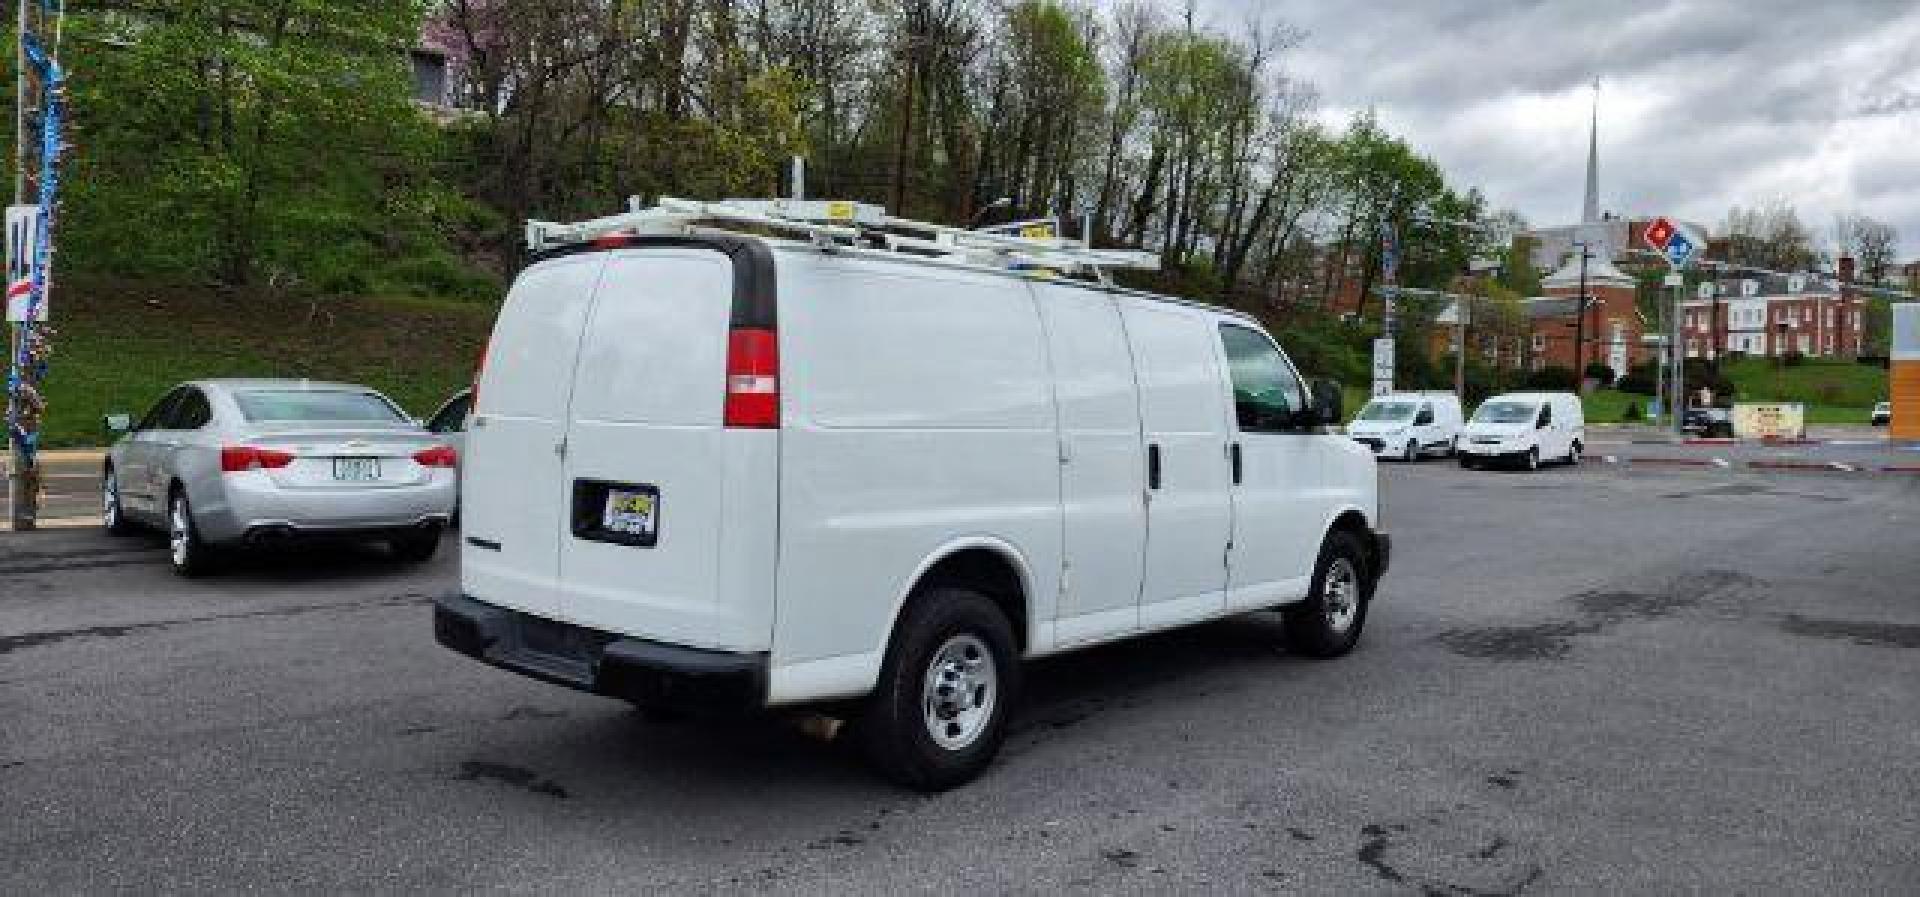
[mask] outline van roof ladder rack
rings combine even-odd
[[[980,268],[1091,275],[1107,284],[1113,269],[1159,270],[1159,256],[1142,250],[1094,249],[1084,241],[1056,236],[1058,224],[1050,219],[999,225],[988,229],[976,230],[891,216],[883,206],[842,200],[737,199],[709,202],[663,197],[656,206],[642,208],[637,197],[629,201],[629,212],[572,224],[529,220],[525,231],[528,246],[535,254],[619,235],[684,235],[702,227],[735,230],[761,229],[798,235],[823,251],[885,251]]]

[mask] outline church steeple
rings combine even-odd
[[[1597,156],[1597,108],[1599,89],[1599,82],[1597,77],[1593,83],[1592,117],[1590,127],[1590,143],[1586,171],[1585,198],[1581,222],[1585,224],[1598,223],[1601,219],[1598,191]]]

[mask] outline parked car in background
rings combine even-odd
[[[1584,447],[1584,411],[1579,397],[1570,393],[1514,393],[1491,397],[1479,407],[1461,435],[1459,462],[1465,468],[1496,462],[1516,463],[1528,470],[1535,470],[1546,461],[1559,461],[1571,464],[1579,463]]]
[[[1890,426],[1892,411],[1891,402],[1887,401],[1877,402],[1873,408],[1870,419],[1871,426]]]
[[[472,389],[461,389],[446,400],[425,423],[425,428],[458,451],[464,447],[464,439],[472,404]]]
[[[1450,456],[1455,452],[1464,418],[1459,399],[1452,392],[1431,392],[1401,392],[1375,398],[1366,405],[1348,426],[1348,435],[1380,456],[1412,461],[1431,455]]]
[[[1726,408],[1697,406],[1688,409],[1682,417],[1682,431],[1710,438],[1731,438],[1734,434],[1731,411]]]
[[[212,570],[224,549],[292,538],[347,537],[387,541],[398,558],[417,563],[433,556],[455,502],[455,449],[422,428],[383,395],[363,386],[296,380],[209,380],[184,383],[166,394],[135,423],[126,415],[108,415],[109,429],[124,433],[109,450],[103,474],[103,520],[110,533],[125,533],[142,526],[160,527],[168,534],[171,566],[185,576]]]

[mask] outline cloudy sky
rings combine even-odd
[[[1372,105],[1386,126],[1440,163],[1456,183],[1481,186],[1495,206],[1515,207],[1537,225],[1572,223],[1580,211],[1592,79],[1599,77],[1602,208],[1626,214],[1670,213],[1718,229],[1729,206],[1785,197],[1828,240],[1835,212],[1857,210],[1899,227],[1904,259],[1920,258],[1920,0],[1344,0],[1198,0],[1201,17],[1217,28],[1238,30],[1251,13],[1308,31],[1290,66],[1321,92],[1321,116],[1336,123]]]

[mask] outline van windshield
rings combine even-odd
[[[1396,421],[1410,418],[1415,414],[1416,404],[1408,402],[1371,402],[1362,409],[1356,419],[1367,421]]]
[[[1477,423],[1493,423],[1500,424],[1527,423],[1534,420],[1537,410],[1537,405],[1525,402],[1490,402],[1481,406],[1474,415],[1473,421]]]

